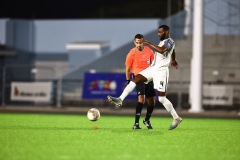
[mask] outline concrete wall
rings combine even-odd
[[[108,52],[117,48],[125,44],[133,41],[133,37],[138,33],[146,34],[151,31],[157,28],[160,20],[156,19],[134,19],[118,20],[114,19],[108,20],[30,20],[10,19],[5,21],[6,27],[6,44],[7,46],[15,49],[17,53],[15,57],[7,57],[4,61],[9,65],[34,65],[38,68],[40,68],[50,61],[52,66],[48,66],[48,68],[55,68],[59,67],[59,63],[63,63],[61,67],[65,68],[66,64],[70,66],[78,64],[79,65],[83,65],[78,60],[83,58],[75,57],[69,58],[69,52],[66,48],[66,44],[73,42],[89,41],[87,42],[96,41],[106,41],[110,42],[109,50],[102,50]],[[34,77],[38,79],[44,78],[45,76],[40,77],[40,72]],[[53,78],[59,78],[58,74],[53,74]],[[32,57],[30,58],[19,58],[21,57]],[[4,59],[0,57],[0,62]],[[77,61],[70,61],[68,61],[73,59]],[[17,79],[18,76],[13,76]],[[65,73],[66,71],[61,70]],[[102,53],[103,55],[107,53]]]
[[[38,53],[42,53],[46,52],[49,53],[66,52],[66,44],[69,43],[79,41],[110,41],[110,51],[114,50],[129,41],[135,34],[140,33],[145,34],[151,31],[156,29],[159,24],[160,19],[128,19],[120,20],[116,19],[104,20],[95,19],[91,20],[34,20],[35,34],[35,45],[34,52]]]

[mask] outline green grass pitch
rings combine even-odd
[[[234,119],[185,118],[185,117],[179,127],[174,130],[169,131],[168,128],[173,119],[166,117],[153,116],[151,120],[154,130],[147,130],[145,126],[141,123],[142,130],[133,130],[132,127],[134,120],[134,116],[117,116],[101,115],[101,118],[96,122],[90,122],[85,115],[44,114],[28,114],[0,113],[0,159],[3,160],[237,160],[240,156],[240,119]]]

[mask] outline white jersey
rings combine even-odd
[[[164,41],[168,41],[169,47],[167,47],[168,49],[162,54],[158,52],[155,51],[155,54],[154,59],[151,65],[151,67],[155,68],[156,69],[160,69],[162,67],[168,67],[170,63],[171,59],[171,56],[175,47],[175,45],[174,41],[170,38],[169,38],[167,39],[166,39],[162,41],[160,41],[158,46],[161,47],[167,42]]]

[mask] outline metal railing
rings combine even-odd
[[[64,105],[70,106],[73,105],[82,105],[87,104],[91,105],[91,103],[104,103],[105,99],[98,99],[89,101],[81,98],[83,81],[82,79],[71,79],[71,77],[66,77],[63,79],[64,72],[59,74],[59,67],[34,66],[24,65],[13,65],[0,68],[0,96],[1,106],[12,105],[39,105],[39,103],[33,103],[15,102],[10,100],[11,86],[11,82],[51,82],[52,84],[51,101],[41,105],[49,105],[61,108]],[[188,100],[189,96],[190,74],[190,67],[183,67],[176,71],[170,71],[170,78],[168,88],[168,95],[173,102],[177,109],[182,109],[189,107]],[[223,69],[219,71],[212,67],[204,68],[204,75],[209,77],[205,78],[204,84],[213,84],[232,85],[234,89],[235,98],[234,96],[233,106],[240,106],[240,84],[239,75],[237,75],[239,68],[230,68]]]

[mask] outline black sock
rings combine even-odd
[[[145,119],[147,121],[149,121],[150,118],[154,109],[154,106],[148,106],[147,109],[147,111]]]
[[[138,102],[136,106],[136,110],[135,119],[135,123],[139,123],[139,120],[140,118],[143,105],[143,103]]]

